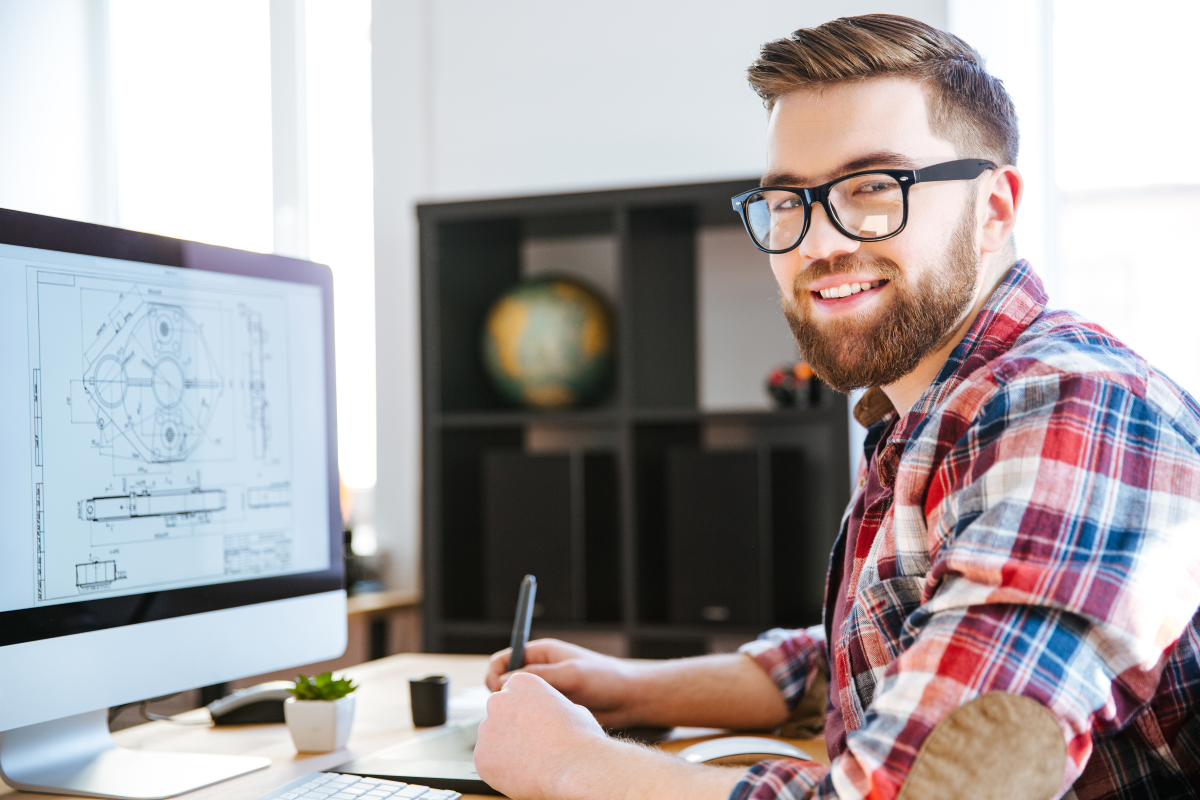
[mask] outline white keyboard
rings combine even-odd
[[[310,773],[280,788],[261,796],[256,800],[384,800],[388,798],[404,799],[417,798],[421,800],[454,800],[461,797],[461,793],[400,782],[333,773]]]

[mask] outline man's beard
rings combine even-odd
[[[897,265],[889,259],[867,259],[855,254],[816,262],[797,276],[792,297],[781,296],[781,304],[801,354],[818,377],[834,389],[844,393],[856,388],[888,386],[914,370],[924,357],[939,347],[961,320],[973,299],[978,279],[979,256],[974,240],[975,202],[968,202],[962,219],[941,259],[929,264],[913,287]],[[796,302],[810,293],[807,287],[821,277],[838,274],[865,274],[888,280],[893,296],[887,307],[820,323],[812,319],[811,302]]]

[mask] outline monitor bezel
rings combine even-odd
[[[338,483],[332,273],[326,265],[284,256],[251,252],[122,229],[0,208],[0,244],[150,264],[249,276],[317,286],[322,291],[326,410],[330,568],[320,571],[86,600],[0,612],[0,647],[251,605],[344,589],[343,530]]]

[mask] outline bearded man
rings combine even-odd
[[[832,554],[823,627],[769,633],[737,654],[660,662],[617,660],[551,639],[529,644],[526,669],[508,674],[508,651],[494,655],[487,679],[492,694],[475,753],[479,775],[512,798],[1059,798],[1199,798],[1200,788],[1200,408],[1190,396],[1100,327],[1067,312],[1048,311],[1042,283],[1027,262],[1017,260],[1012,235],[1022,191],[1014,108],[1002,84],[984,70],[979,54],[956,37],[907,18],[875,15],[833,21],[765,45],[748,78],[769,109],[767,173],[760,188],[733,199],[751,237],[767,253],[801,353],[821,378],[838,390],[867,387],[854,415],[868,430],[858,483]],[[800,725],[824,710],[830,767],[799,761],[764,761],[746,770],[697,766],[605,736],[600,725],[692,725],[758,730]]]

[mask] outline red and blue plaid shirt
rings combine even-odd
[[[1014,266],[926,393],[880,443],[895,410],[870,426],[862,471],[878,445],[879,479],[893,490],[890,504],[864,515],[850,573],[854,599],[828,649],[824,628],[771,632],[746,649],[777,683],[790,708],[796,708],[817,672],[835,669],[847,739],[829,768],[797,761],[766,761],[749,769],[730,799],[892,798],[899,792],[925,738],[952,710],[985,693],[998,691],[1033,698],[1052,712],[1065,740],[1067,757],[1060,795],[1073,787],[1078,798],[1200,798],[1200,421],[1200,406],[1180,388],[1100,327],[1068,312],[1046,311],[1043,285],[1024,261]],[[845,519],[835,552],[846,540]]]

